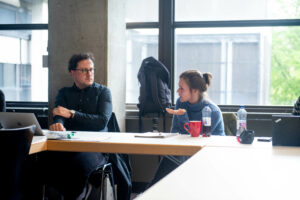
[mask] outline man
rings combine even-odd
[[[74,81],[73,87],[65,87],[59,90],[55,103],[55,107],[53,110],[54,122],[49,128],[50,130],[55,131],[75,130],[82,131],[107,131],[107,125],[112,113],[112,103],[110,90],[104,86],[94,82],[94,58],[92,54],[86,53],[73,55],[69,61],[68,69]],[[46,152],[46,155],[41,158],[43,166],[47,168],[46,175],[46,182],[60,191],[63,195],[65,199],[77,199],[79,196],[84,194],[84,190],[89,176],[96,168],[101,166],[107,162],[107,157],[100,153],[74,152]]]
[[[112,112],[111,94],[109,89],[102,85],[94,83],[94,57],[90,54],[81,54],[77,55],[73,55],[70,60],[68,69],[74,81],[74,86],[62,88],[59,92],[55,104],[56,108],[53,110],[54,122],[48,129],[56,131],[73,130],[102,131],[107,131],[107,124]]]

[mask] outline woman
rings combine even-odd
[[[166,109],[168,113],[173,114],[173,117],[171,131],[173,133],[180,132],[178,133],[189,134],[184,128],[184,123],[194,120],[202,120],[202,110],[206,104],[208,105],[212,111],[211,120],[211,135],[225,135],[224,130],[224,126],[221,112],[218,106],[211,102],[207,97],[206,92],[211,83],[212,75],[208,73],[201,74],[198,70],[189,70],[184,72],[180,75],[179,86],[177,93],[179,94],[179,98],[177,100],[175,110],[170,109]]]
[[[212,111],[211,118],[211,135],[225,135],[224,131],[224,127],[222,115],[219,107],[209,100],[207,96],[206,92],[211,83],[212,75],[208,73],[201,74],[198,70],[189,70],[184,72],[180,76],[178,92],[179,96],[178,101],[177,99],[175,110],[167,108],[166,109],[168,113],[173,114],[173,117],[171,131],[173,133],[178,133],[189,134],[184,128],[184,123],[194,120],[202,120],[202,110],[206,104],[208,105]],[[190,157],[186,156],[164,156],[161,161],[153,179],[149,186],[151,186],[169,173]]]

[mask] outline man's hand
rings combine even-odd
[[[186,111],[185,109],[181,109],[175,110],[168,108],[166,108],[166,110],[169,114],[178,115],[183,115],[187,112]]]
[[[57,106],[59,107],[53,109],[53,117],[57,115],[60,116],[64,117],[65,118],[69,118],[71,117],[71,113],[70,110],[61,106]]]
[[[59,123],[55,123],[55,124],[50,125],[49,130],[54,131],[66,131],[65,126],[64,128],[63,124]]]

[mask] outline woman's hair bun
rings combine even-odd
[[[203,72],[203,77],[207,85],[210,86],[212,78],[212,74],[208,72],[204,73]]]

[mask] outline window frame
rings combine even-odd
[[[159,0],[159,12],[158,22],[130,22],[126,23],[126,29],[153,28],[158,28],[159,30],[158,50],[159,60],[164,63],[170,72],[171,78],[169,85],[171,89],[172,101],[173,107],[175,102],[173,101],[174,95],[175,86],[173,81],[174,77],[174,57],[175,51],[174,46],[175,39],[174,41],[175,28],[218,28],[245,27],[266,27],[289,26],[300,26],[300,19],[276,19],[254,20],[238,20],[216,21],[175,21],[175,0]],[[264,105],[263,106],[257,105],[246,105],[246,109],[251,112],[264,113],[291,113],[293,106],[278,106],[272,105],[268,106]],[[238,109],[239,105],[219,105],[222,111],[227,112],[234,112]],[[136,104],[130,103],[126,103],[126,109],[131,111],[134,110],[138,110]]]
[[[24,30],[48,30],[48,24],[0,24],[0,31],[5,31]],[[38,108],[44,107],[42,108],[43,110],[46,105],[48,108],[48,102],[44,102],[22,101],[6,101],[7,107],[8,110],[12,109],[12,111],[15,111],[19,109],[26,108],[31,107],[29,108],[33,108],[40,107]]]

